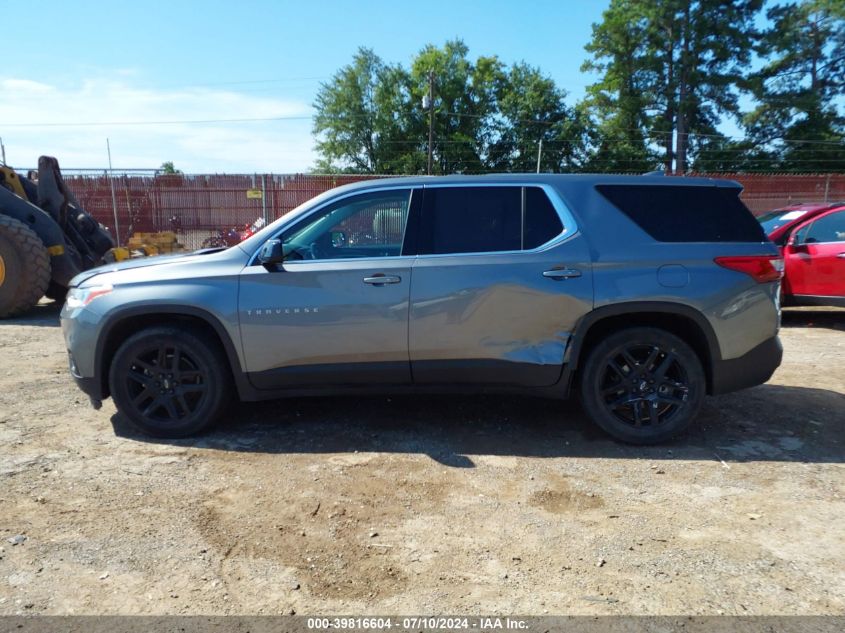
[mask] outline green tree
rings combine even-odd
[[[184,173],[180,170],[176,169],[172,161],[163,162],[159,169],[163,174],[168,175],[175,175]]]
[[[770,171],[777,160],[776,153],[754,142],[750,139],[732,139],[720,134],[713,134],[698,139],[696,153],[691,166],[692,170],[698,172],[741,172]]]
[[[487,169],[486,150],[492,139],[492,128],[497,113],[496,88],[504,66],[496,57],[480,57],[473,63],[468,57],[468,47],[460,40],[446,41],[442,49],[429,44],[416,56],[411,65],[412,98],[418,105],[428,93],[430,77],[434,82],[434,123],[433,172],[442,174],[479,172]],[[420,124],[408,131],[416,137],[428,139],[428,114],[420,110],[422,117],[415,120]]]
[[[428,45],[414,58],[409,69],[387,65],[370,49],[359,49],[351,64],[343,68],[318,91],[315,107],[314,131],[319,159],[316,170],[336,171],[340,170],[373,173],[424,173],[427,165],[429,113],[422,106],[423,97],[429,93],[429,77],[434,77],[434,173],[462,173],[484,170],[486,149],[490,141],[492,122],[497,113],[495,88],[503,65],[494,57],[480,57],[474,64],[468,57],[468,49],[461,40],[448,41],[442,48]]]
[[[552,79],[536,68],[524,63],[516,63],[507,72],[499,74],[495,97],[498,108],[498,115],[489,127],[490,140],[487,152],[487,162],[490,170],[501,171],[530,172],[536,170],[538,155],[540,158],[540,170],[544,172],[580,171],[589,160],[590,135],[586,115],[565,103],[566,92],[557,87]]]
[[[762,0],[700,0],[696,2],[682,0],[668,3],[668,13],[678,22],[679,52],[674,67],[677,87],[676,144],[676,170],[683,174],[687,169],[690,155],[718,134],[718,125],[723,115],[739,116],[738,102],[739,90],[746,87],[746,77],[752,54],[755,35],[754,18],[762,6]]]
[[[392,140],[400,137],[406,109],[402,95],[402,87],[407,85],[405,74],[400,68],[387,65],[370,49],[360,48],[353,58],[352,63],[339,70],[329,82],[321,85],[315,101],[316,112],[313,127],[316,138],[316,149],[321,154],[315,170],[331,172],[339,170],[372,173],[389,173],[401,150],[393,145]],[[396,88],[390,89],[392,82],[396,83]]]
[[[328,172],[342,170],[359,172],[380,173],[385,171],[385,161],[392,160],[391,148],[382,142],[381,134],[378,98],[383,75],[391,71],[371,49],[360,48],[353,58],[352,63],[340,69],[329,82],[321,85],[317,95],[315,106],[317,113],[314,119],[314,132],[317,137],[317,150],[321,155],[316,170]]]
[[[798,171],[845,171],[845,122],[837,107],[837,101],[845,90],[845,3],[841,0],[805,0],[801,2],[773,6],[766,12],[771,25],[762,35],[759,53],[769,61],[753,76],[753,89],[759,105],[744,118],[749,137],[759,144],[773,148],[781,168]]]
[[[594,25],[592,41],[586,47],[592,58],[583,67],[604,73],[602,79],[589,88],[587,105],[599,120],[601,136],[608,143],[618,144],[631,161],[650,162],[652,147],[662,147],[665,169],[684,173],[701,140],[718,134],[717,127],[723,115],[738,115],[738,90],[744,87],[746,70],[751,60],[755,32],[753,19],[762,6],[762,0],[612,0],[600,24]],[[598,160],[608,149],[600,147]]]
[[[596,129],[597,143],[590,166],[592,171],[609,172],[648,171],[656,166],[655,153],[649,143],[650,125],[649,110],[655,100],[653,96],[656,80],[652,64],[648,63],[651,53],[647,43],[649,24],[645,3],[634,0],[613,0],[610,7],[603,14],[601,22],[593,25],[591,41],[584,47],[591,56],[582,66],[582,70],[601,73],[601,79],[587,88],[587,96],[580,107],[597,119]],[[671,152],[671,142],[667,151]]]

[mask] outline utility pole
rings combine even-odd
[[[429,91],[428,98],[429,120],[428,156],[427,161],[427,170],[428,176],[432,174],[433,142],[434,127],[433,124],[434,102],[434,75],[433,71],[430,71],[429,76]]]
[[[543,141],[542,137],[539,141],[537,160],[536,169],[536,173],[540,173],[543,142]]]
[[[692,62],[691,41],[693,37],[691,33],[692,27],[690,12],[690,3],[685,4],[682,28],[682,46],[680,55],[679,86],[677,115],[676,164],[676,174],[683,176],[687,169],[687,159],[689,147],[689,127],[688,96],[690,68],[693,64]]]
[[[5,165],[6,165],[6,162],[5,147],[2,141],[2,137],[0,137],[0,164]]]
[[[120,247],[120,237],[117,207],[113,172],[109,138],[106,138],[109,167],[109,181],[111,190],[111,194],[113,206],[113,211],[115,226],[115,235],[116,245]]]

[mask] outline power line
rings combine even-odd
[[[662,137],[666,137],[675,133],[672,131],[662,131],[633,128],[617,128],[619,131],[636,132],[643,134],[645,138]],[[744,141],[748,139],[743,138],[731,137],[726,135],[688,132],[687,137],[692,136],[702,138],[713,138],[728,141]],[[570,119],[564,119],[556,121],[546,121],[531,119],[506,119],[513,122],[551,126],[566,122]],[[822,139],[792,140],[784,139],[774,139],[781,142],[806,143],[814,142],[834,144],[845,146],[845,142],[841,141],[829,141]],[[480,118],[492,118],[496,115],[488,114],[479,114],[448,112],[443,113],[449,116]]]
[[[312,120],[313,115],[296,115],[292,116],[227,118],[207,119],[140,121],[71,122],[3,123],[4,127],[91,127],[114,126],[137,126],[158,125],[236,123],[271,122],[285,121]],[[770,141],[776,143],[830,145],[845,147],[845,142],[825,139],[784,139],[780,138]],[[688,136],[694,138],[712,138],[724,141],[747,141],[748,139],[717,134],[697,133],[689,132]],[[671,132],[652,131],[643,129],[620,129],[620,131],[633,131],[643,134],[645,140],[670,136]],[[509,119],[513,122],[551,126],[565,121],[542,121],[530,119]],[[492,115],[446,112],[450,116],[472,118],[486,118]],[[550,142],[568,142],[583,141],[582,137],[581,138],[555,139]],[[345,115],[346,119],[355,118],[368,119],[369,115]],[[628,143],[627,139],[618,139],[618,143]],[[715,151],[731,151],[731,147],[724,150],[712,150]],[[440,143],[453,141],[438,141]],[[392,142],[405,142],[403,141],[388,141]]]
[[[310,81],[330,79],[330,76],[311,76],[307,77],[299,77],[279,78],[263,79],[213,82],[190,84],[186,85],[182,84],[167,84],[155,87],[158,89],[177,88],[188,89],[200,87],[208,87],[233,85],[248,85]]]
[[[487,148],[496,146],[497,141],[487,142],[481,142],[471,139],[449,139],[436,141],[436,145],[469,145]],[[727,147],[723,148],[706,146],[697,150],[699,154],[739,154],[747,152],[754,148]],[[411,140],[379,139],[375,144],[398,145],[406,145],[423,149],[426,143],[422,140]],[[798,148],[789,151],[793,153],[836,153],[845,152],[845,141],[840,148],[827,148],[823,149],[809,148]],[[581,138],[547,139],[541,139],[545,147],[551,145],[570,145],[585,141]],[[611,138],[609,139],[600,139],[592,143],[612,141],[612,144],[624,144],[628,141]],[[528,151],[536,152],[536,145],[526,147]],[[695,136],[691,132],[688,136]]]
[[[117,126],[134,126],[157,125],[186,124],[240,123],[253,122],[289,121],[298,120],[310,120],[313,116],[282,116],[276,117],[241,118],[223,119],[183,120],[139,121],[86,122],[46,123],[2,123],[6,127],[83,127],[106,126],[112,125]]]

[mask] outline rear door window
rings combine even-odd
[[[426,190],[424,208],[419,237],[420,253],[435,254],[490,252],[521,250],[521,187],[434,187]]]
[[[449,254],[507,252],[533,249],[550,241],[562,233],[563,225],[557,211],[541,187],[506,186],[486,187],[456,187],[433,187],[425,189],[425,201],[418,236],[418,254]]]
[[[762,242],[768,240],[762,228],[739,198],[739,189],[711,186],[631,185],[597,185],[596,190],[655,240],[663,242]]]

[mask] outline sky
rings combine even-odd
[[[6,61],[0,68],[0,132],[8,164],[20,169],[36,165],[39,154],[55,155],[64,168],[102,168],[108,165],[106,141],[108,137],[115,169],[154,168],[169,160],[186,173],[302,172],[312,168],[316,158],[311,130],[312,104],[319,86],[350,61],[359,46],[371,47],[385,62],[407,64],[428,43],[439,45],[457,36],[467,42],[470,58],[496,54],[507,64],[523,60],[542,69],[567,91],[573,104],[595,78],[579,71],[593,23],[599,21],[608,0],[507,1],[431,0],[425,2],[375,1],[202,0],[139,1],[41,0],[37,16],[23,16],[20,0],[0,0],[2,13],[21,17],[17,28],[5,28],[1,37]],[[276,121],[242,120],[284,118]]]

